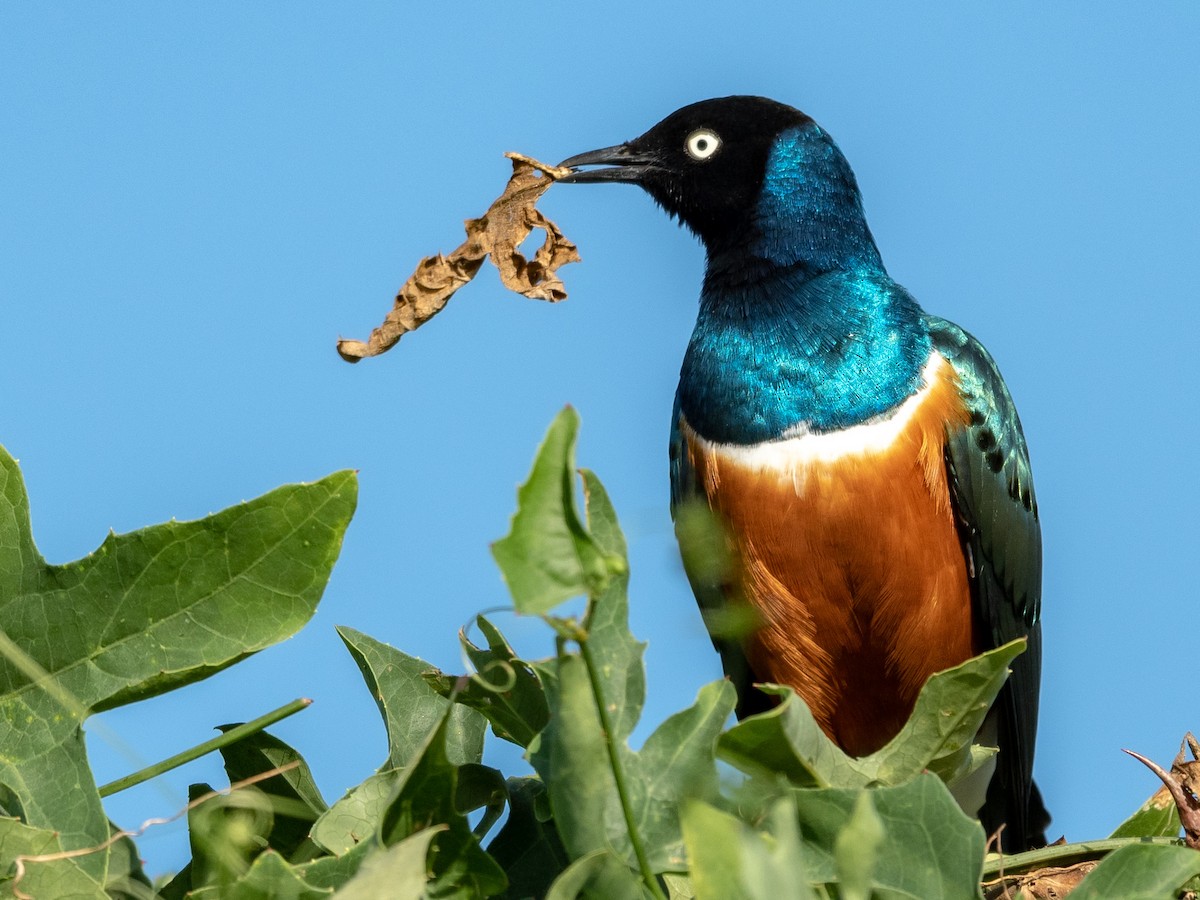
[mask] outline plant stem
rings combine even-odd
[[[999,876],[1002,871],[1007,874],[1049,864],[1066,865],[1091,859],[1097,859],[1128,844],[1144,844],[1177,845],[1182,842],[1177,838],[1161,837],[1128,837],[1048,846],[1040,849],[1009,855],[990,854],[986,857],[983,872],[984,879]]]
[[[630,839],[644,883],[657,900],[667,900],[650,866],[648,858],[635,822],[628,794],[628,788],[618,746],[614,738],[612,724],[603,694],[599,672],[585,635],[578,639],[583,661],[588,673],[613,774],[616,788]]]
[[[99,787],[100,797],[106,797],[141,783],[194,760],[213,751],[232,744],[308,707],[312,701],[307,698],[299,698],[250,722],[235,727],[208,741],[204,742],[150,766]]]

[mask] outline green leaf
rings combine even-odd
[[[585,529],[576,512],[574,476],[574,451],[579,422],[578,414],[568,406],[554,420],[540,446],[530,475],[518,492],[518,509],[513,517],[509,534],[492,545],[492,551],[512,595],[517,612],[542,615],[572,596],[600,594],[614,574],[619,574],[625,567],[623,559],[605,553],[594,537]]]
[[[1178,837],[1182,828],[1177,807],[1168,790],[1164,787],[1159,789],[1150,797],[1109,836],[1113,838],[1166,837]]]
[[[372,775],[350,790],[317,820],[311,831],[311,839],[319,846],[337,857],[347,853],[374,834],[386,805],[393,792],[398,776],[396,770],[385,770]]]
[[[594,540],[604,553],[610,557],[616,557],[623,561],[627,559],[627,545],[619,524],[615,509],[605,488],[594,472],[586,468],[578,470],[583,484],[588,528]],[[627,566],[621,566],[613,573],[618,575],[627,573]]]
[[[990,751],[973,749],[971,742],[1008,673],[1008,665],[1025,647],[1023,638],[931,676],[920,692],[912,715],[896,737],[874,754],[859,758],[850,757],[827,738],[801,698],[788,687],[765,685],[762,689],[783,699],[778,707],[742,721],[721,736],[721,757],[749,774],[780,773],[798,787],[859,787],[874,783],[888,785],[904,783],[929,770],[953,784],[987,760]]]
[[[791,688],[777,685],[759,685],[763,691],[781,698],[780,704],[767,712],[745,718],[720,736],[719,747],[721,758],[750,775],[781,774],[798,787],[865,786],[869,779],[858,767],[856,760],[846,754],[827,737],[805,703]]]
[[[690,878],[686,875],[678,873],[664,873],[662,879],[667,889],[668,900],[696,900],[697,894]]]
[[[627,570],[615,575],[605,590],[590,603],[585,617],[584,628],[590,654],[600,673],[610,722],[616,740],[623,741],[631,734],[641,715],[646,691],[643,657],[647,643],[634,639],[628,621],[629,606],[628,595],[629,574]],[[605,550],[624,560],[626,546],[607,492],[594,474],[585,471],[583,475],[589,524],[603,540]]]
[[[249,787],[227,794],[216,794],[194,806],[189,805],[214,792],[207,783],[189,785],[188,831],[192,854],[188,875],[188,887],[195,889],[212,887],[219,892],[227,890],[250,869],[253,860],[267,845],[267,837],[272,831],[274,818],[269,799],[254,787]]]
[[[310,834],[315,844],[336,855],[342,855],[376,832],[406,767],[410,767],[427,747],[433,734],[440,731],[445,754],[452,764],[475,764],[481,760],[486,721],[479,713],[465,706],[454,704],[434,690],[428,681],[441,673],[431,665],[350,628],[339,625],[338,632],[356,661],[383,717],[389,740],[388,758],[378,772],[347,793],[319,818]]]
[[[970,745],[996,696],[1007,679],[1009,663],[1025,650],[1026,642],[1022,637],[930,677],[920,692],[913,713],[899,734],[877,752],[860,760],[860,764],[873,780],[883,784],[900,784],[928,769],[948,781],[965,769]]]
[[[157,900],[157,895],[144,871],[138,849],[131,837],[122,837],[111,846],[109,853],[109,863],[105,888],[110,897],[126,900]],[[119,827],[110,822],[110,835],[120,832]]]
[[[684,806],[681,816],[682,831],[690,863],[689,869],[692,882],[699,896],[738,900],[749,897],[743,876],[747,861],[743,858],[749,855],[745,844],[762,839],[736,817],[703,802],[693,801]],[[796,889],[802,891],[807,879],[798,877],[794,882]]]
[[[604,595],[590,607],[585,626],[589,650],[602,679],[602,686],[614,737],[618,742],[627,739],[639,721],[644,704],[646,689],[643,657],[647,643],[633,639],[628,624],[627,576],[620,576],[612,582]]]
[[[295,870],[306,882],[314,887],[336,889],[341,887],[356,875],[363,860],[373,852],[377,852],[380,848],[372,841],[363,841],[339,856],[327,855],[296,865]]]
[[[80,725],[90,712],[112,708],[196,681],[296,632],[311,616],[325,586],[355,504],[356,482],[353,472],[337,473],[313,484],[288,486],[196,522],[172,522],[120,536],[111,535],[88,558],[62,566],[47,565],[33,544],[26,493],[14,460],[0,449],[0,711],[0,782],[8,786],[30,825],[58,832],[65,849],[95,846],[108,836],[108,824],[87,763]],[[77,863],[101,878],[108,853],[82,857]]]
[[[597,710],[592,687],[583,659],[572,654],[559,657],[558,687],[552,699],[552,720],[534,744],[531,760],[548,787],[556,827],[569,854],[575,859],[599,849],[611,848],[630,868],[637,865]],[[679,804],[688,797],[709,798],[716,794],[715,742],[736,700],[731,684],[720,680],[702,688],[694,706],[667,719],[648,739],[640,752],[633,752],[622,738],[616,744],[626,778],[635,826],[647,851],[654,872],[679,871],[686,866],[678,817]],[[608,678],[604,675],[601,682],[607,699]]]
[[[636,754],[626,742],[641,715],[646,684],[642,659],[645,644],[635,641],[628,627],[627,572],[623,564],[603,590],[592,596],[582,628],[571,632],[581,643],[584,656],[561,652],[550,666],[536,668],[550,705],[550,721],[530,745],[529,757],[547,785],[557,830],[570,856],[577,859],[596,850],[611,849],[627,868],[640,868],[630,827],[645,850],[648,864],[656,872],[684,870],[685,862],[677,809],[684,798],[716,796],[715,742],[736,701],[731,684],[723,681],[702,688],[695,705],[663,722]],[[606,555],[624,561],[625,543],[608,496],[594,474],[584,473],[590,527]],[[618,785],[618,770],[624,782],[624,805]]]
[[[676,536],[684,569],[697,584],[729,584],[735,579],[739,566],[727,522],[701,498],[684,499],[674,507],[673,512]],[[706,623],[710,613],[717,613],[718,609],[705,609]],[[730,638],[747,636],[748,632],[729,635]],[[748,611],[748,604],[737,604],[737,608]]]
[[[63,847],[56,833],[24,824],[14,818],[0,818],[0,860],[5,860],[5,869],[0,871],[0,897],[15,896],[15,889],[35,898],[48,897],[94,898],[105,900],[108,896],[102,883],[70,859],[61,859],[43,862],[30,860],[24,862],[24,871],[18,884],[12,864],[18,857],[35,856],[50,856],[63,852]]]
[[[635,782],[646,792],[635,812],[637,826],[648,844],[651,865],[656,872],[681,871],[686,864],[678,818],[680,805],[685,799],[715,797],[719,789],[714,756],[717,738],[736,705],[736,693],[729,681],[721,680],[702,687],[693,706],[669,717],[648,738],[640,751],[633,755]]]
[[[577,858],[608,846],[610,832],[623,837],[622,854],[629,849],[621,808],[586,668],[582,659],[575,654],[558,658],[556,686],[550,697],[552,714],[549,724],[535,739],[530,749],[530,761],[547,786],[558,832],[571,857]]]
[[[502,816],[507,805],[508,793],[504,776],[498,769],[478,764],[467,764],[458,767],[455,803],[456,810],[464,815],[482,808],[486,811],[472,831],[481,840]]]
[[[456,764],[481,762],[485,723],[482,716],[467,707],[454,705],[435,691],[424,678],[428,674],[440,674],[435,667],[351,628],[340,626],[336,629],[358,665],[383,717],[389,741],[389,757],[382,769],[399,769],[408,765],[423,746],[434,729],[439,728],[448,708],[451,712],[445,726],[447,755]]]
[[[837,835],[834,846],[834,857],[838,875],[841,900],[870,900],[874,881],[873,876],[878,860],[878,850],[884,838],[884,826],[874,806],[872,791],[863,791],[858,796],[850,819]]]
[[[1142,844],[1131,844],[1117,850],[1103,858],[1071,894],[1071,900],[1107,900],[1114,897],[1123,900],[1175,900],[1179,890],[1190,880],[1200,875],[1200,852],[1181,846]]]
[[[507,896],[517,898],[545,896],[553,880],[567,867],[569,860],[553,821],[548,815],[539,815],[539,802],[546,799],[545,785],[538,777],[520,777],[507,780],[509,815],[500,831],[487,848],[489,855],[504,869],[509,885]]]
[[[539,679],[530,664],[518,658],[499,630],[482,615],[476,620],[487,642],[486,650],[476,647],[462,632],[459,637],[465,652],[477,671],[454,697],[455,701],[478,711],[489,721],[495,735],[524,748],[545,725],[549,715],[545,692]],[[458,678],[439,674],[435,676],[425,676],[427,681],[439,695],[449,698],[458,686]]]
[[[902,786],[868,789],[884,833],[878,842],[872,879],[873,899],[916,898],[923,900],[959,900],[978,896],[984,849],[984,835],[977,822],[963,813],[942,781],[932,775],[924,775]],[[837,851],[838,836],[849,826],[855,827],[855,812],[863,789],[829,788],[825,789],[796,789],[795,793],[801,833],[807,851],[806,862],[814,882],[836,884],[841,879]]]
[[[313,825],[328,808],[306,763],[299,753],[282,741],[265,732],[259,732],[221,749],[225,770],[232,784],[270,770],[298,763],[295,768],[254,784],[271,802],[274,813],[273,827],[266,838],[271,849],[293,862],[299,861],[294,854],[311,845],[307,837]],[[225,732],[237,726],[225,725],[219,728]]]
[[[188,862],[163,885],[158,890],[158,900],[183,900],[191,889],[191,862]]]
[[[274,851],[268,850],[258,855],[246,872],[231,882],[217,886],[209,886],[187,895],[194,900],[320,900],[333,896],[333,889],[313,885],[305,880],[299,870],[290,864]]]
[[[731,900],[774,900],[785,897],[795,900],[816,900],[804,862],[805,850],[800,841],[796,821],[795,805],[790,797],[775,803],[769,816],[769,831],[758,831],[737,818],[706,803],[690,802],[683,809],[682,824],[690,865],[691,880],[697,897],[727,898]]]
[[[457,803],[459,769],[447,757],[447,727],[454,710],[449,709],[443,716],[441,724],[433,730],[408,767],[400,773],[396,787],[380,821],[379,838],[386,847],[398,843],[432,824],[445,824],[448,829],[435,837],[432,861],[433,884],[428,891],[431,897],[486,897],[503,891],[507,883],[502,870],[481,848],[465,817],[459,810]]]
[[[629,898],[635,900],[648,897],[648,892],[636,874],[609,850],[596,850],[575,861],[553,882],[545,896],[545,900],[573,900],[581,896],[603,900],[611,898]]]
[[[435,825],[419,831],[392,846],[375,851],[365,859],[357,875],[336,893],[337,900],[380,900],[385,897],[400,900],[423,897],[429,880],[427,861],[431,842],[447,828],[443,825]]]

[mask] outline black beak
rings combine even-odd
[[[648,154],[636,151],[626,144],[596,150],[576,155],[562,161],[558,166],[576,169],[581,166],[613,166],[609,168],[592,169],[585,171],[576,171],[558,181],[563,183],[627,182],[639,183],[645,174],[654,167],[654,158]]]

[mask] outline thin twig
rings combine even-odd
[[[132,831],[124,830],[116,832],[101,844],[91,847],[60,851],[56,853],[35,855],[19,855],[15,857],[15,876],[11,886],[14,897],[18,900],[35,900],[31,896],[21,891],[18,886],[25,874],[27,863],[43,863],[78,858],[106,850],[122,839],[139,837],[151,827],[171,823],[206,802],[219,796],[227,796],[239,790],[295,769],[301,764],[301,760],[295,760],[282,766],[271,769],[231,784],[226,788],[210,791],[191,801],[183,808],[169,817],[148,818],[138,829]]]
[[[101,797],[106,797],[144,782],[210,753],[262,731],[271,725],[300,711],[311,705],[312,699],[299,698],[279,708],[229,730],[211,739],[138,771],[108,783],[98,788]]]
[[[1045,865],[1068,865],[1072,863],[1098,859],[1106,854],[1131,844],[1179,845],[1179,839],[1164,837],[1132,837],[1128,838],[1109,838],[1100,840],[1065,844],[1057,844],[1016,854],[1000,856],[993,854],[986,856],[982,875],[986,878],[994,878],[1002,869],[1011,874],[1023,872]]]

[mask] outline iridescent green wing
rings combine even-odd
[[[951,427],[947,435],[946,457],[951,490],[967,555],[981,640],[987,650],[1019,637],[1027,637],[1029,649],[1012,664],[1012,675],[993,707],[998,714],[1000,753],[997,771],[981,818],[989,831],[1007,822],[1005,847],[1012,848],[1038,841],[1048,821],[1032,783],[1041,665],[1041,530],[1027,447],[1013,400],[990,354],[976,339],[954,324],[930,316],[928,322],[935,347],[955,369],[970,416],[969,425]]]

